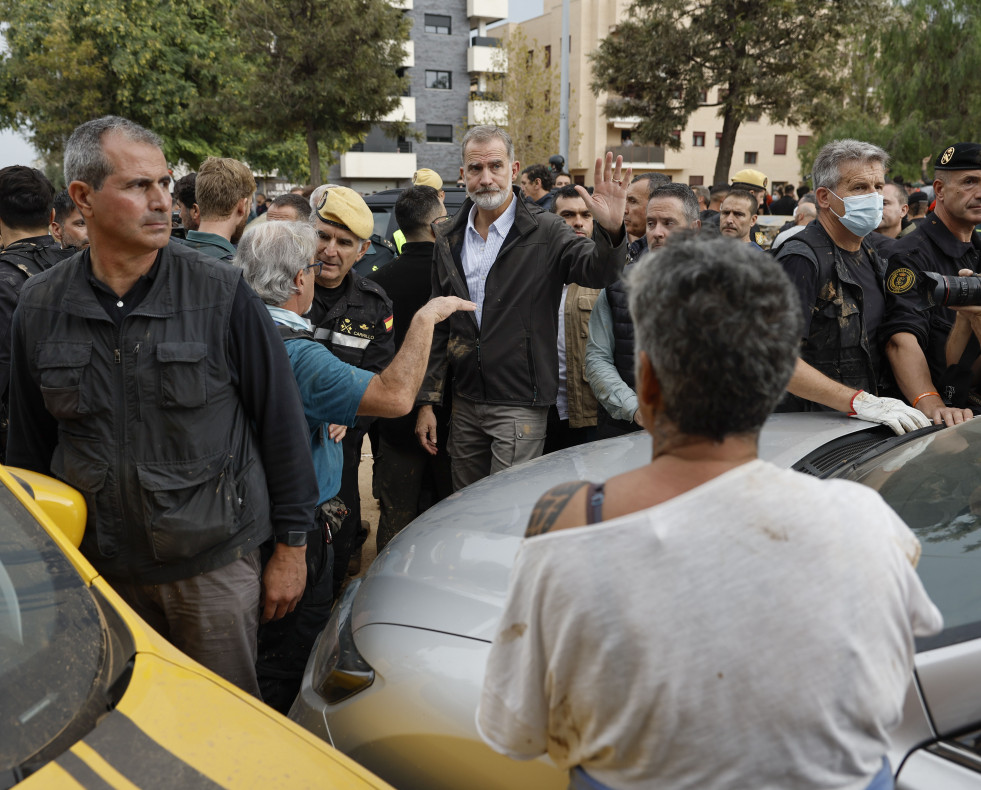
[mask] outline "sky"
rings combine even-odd
[[[526,20],[543,14],[543,10],[544,0],[509,0],[509,22],[521,22]]]
[[[8,130],[0,131],[0,167],[17,164],[31,165],[38,156],[33,148],[22,135]],[[544,0],[509,0],[509,22],[519,22],[542,15]]]

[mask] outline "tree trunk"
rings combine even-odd
[[[315,186],[322,185],[320,161],[318,142],[314,131],[312,122],[308,121],[306,125],[306,140],[307,144],[310,169],[310,183]]]
[[[740,123],[735,116],[735,112],[731,104],[727,104],[723,116],[723,127],[713,180],[713,184],[729,184],[729,175],[736,136]],[[730,86],[730,97],[735,96]]]

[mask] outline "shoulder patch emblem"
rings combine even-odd
[[[951,160],[953,156],[956,148],[952,146],[945,150],[941,158],[941,164],[946,165]]]
[[[390,315],[384,319],[384,324],[386,333],[391,332],[393,328],[394,320],[394,316]]]
[[[894,294],[901,294],[910,290],[916,284],[916,275],[911,269],[904,267],[895,270],[888,275],[886,285],[888,291]]]

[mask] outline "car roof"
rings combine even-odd
[[[534,504],[547,489],[572,479],[600,481],[647,463],[651,455],[651,439],[644,431],[555,452],[492,475],[434,505],[392,540],[370,567],[354,605],[354,629],[380,622],[408,625],[491,641],[506,594],[510,572]],[[836,413],[771,415],[760,435],[759,457],[776,465],[791,468],[803,459],[811,459],[822,448],[852,435],[861,451],[871,442],[882,442],[890,433],[877,426]]]

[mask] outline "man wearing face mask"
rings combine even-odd
[[[886,266],[866,237],[882,222],[883,192],[888,155],[878,146],[849,139],[831,142],[819,152],[812,168],[819,218],[780,247],[777,257],[800,295],[802,314],[802,343],[797,366],[777,411],[838,410],[860,418],[889,425],[898,435],[931,424],[925,415],[898,400],[876,396],[885,360],[881,354],[878,334],[885,307],[883,280]]]

